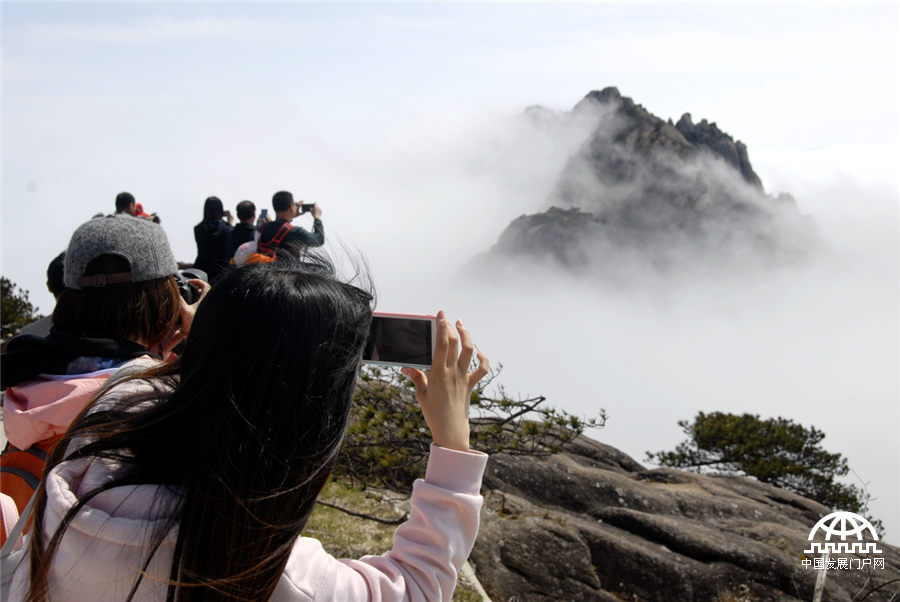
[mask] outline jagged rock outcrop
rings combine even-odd
[[[547,200],[547,212],[517,217],[500,236],[497,245],[476,260],[489,273],[497,273],[499,264],[517,259],[538,260],[573,271],[601,274],[652,271],[663,272],[682,267],[721,266],[729,270],[748,262],[769,265],[793,264],[804,259],[816,243],[811,220],[800,214],[791,195],[768,196],[751,164],[746,146],[703,118],[697,125],[687,112],[676,123],[664,121],[612,87],[590,93],[568,114],[555,117],[593,124],[579,150],[568,160]],[[553,130],[554,118],[549,110],[531,106],[525,117],[545,131]]]
[[[647,469],[617,449],[581,437],[559,454],[539,458],[498,454],[491,457],[484,481],[485,501],[481,530],[470,560],[493,602],[559,600],[627,600],[698,601],[812,600],[817,571],[802,565],[810,529],[830,510],[820,504],[787,491],[743,477],[702,475],[667,468]],[[855,568],[828,571],[823,601],[888,600],[900,595],[900,549],[879,541],[884,568]]]
[[[759,190],[763,189],[761,180],[753,170],[750,163],[746,145],[739,141],[734,141],[731,137],[720,130],[715,123],[709,123],[705,118],[697,125],[693,124],[690,113],[685,113],[674,127],[695,147],[709,149],[737,169],[745,180]]]

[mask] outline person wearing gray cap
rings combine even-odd
[[[164,231],[152,221],[128,217],[95,218],[75,229],[66,251],[64,263],[64,289],[53,313],[53,326],[46,337],[22,335],[10,340],[0,362],[0,374],[3,388],[4,426],[10,445],[22,450],[35,448],[44,453],[51,450],[72,421],[85,407],[114,371],[127,362],[142,357],[163,358],[188,334],[196,307],[183,299],[176,281],[177,266]],[[31,486],[12,496],[21,511],[30,496]],[[200,280],[191,280],[203,296],[209,285]],[[4,473],[4,494],[10,481]]]

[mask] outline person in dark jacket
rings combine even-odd
[[[227,267],[232,256],[231,247],[231,239],[233,216],[224,210],[222,202],[218,197],[212,196],[205,200],[203,221],[194,227],[194,235],[198,250],[197,257],[194,262],[194,267],[206,272],[209,282],[213,282],[218,275]]]
[[[234,228],[231,234],[231,256],[234,256],[237,249],[241,244],[254,240],[257,232],[255,223],[256,219],[256,209],[254,203],[248,200],[244,200],[237,204],[236,211],[239,222]]]
[[[47,289],[54,295],[54,300],[58,300],[65,288],[64,275],[64,266],[65,250],[52,260],[47,269]],[[50,333],[50,329],[52,325],[52,316],[48,315],[33,322],[21,328],[18,333],[20,335],[27,334],[41,337],[45,337]],[[6,342],[0,348],[5,350]]]
[[[272,202],[276,219],[261,227],[258,242],[260,252],[277,253],[277,248],[290,247],[297,249],[308,247],[317,247],[324,244],[324,227],[321,219],[322,211],[317,204],[304,205],[303,203],[295,203],[292,194],[287,191],[280,191],[275,193]],[[311,231],[291,224],[292,220],[307,212],[313,216],[313,227]]]

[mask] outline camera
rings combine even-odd
[[[208,277],[205,271],[192,268],[176,272],[174,275],[178,288],[179,292],[182,297],[188,304],[192,305],[198,301],[200,297],[200,289],[188,280],[191,279],[199,279],[208,282]]]
[[[363,353],[363,361],[368,364],[428,368],[433,361],[434,339],[436,327],[435,316],[410,314],[398,314],[379,312],[373,312],[369,337]]]

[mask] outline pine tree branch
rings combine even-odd
[[[392,519],[387,519],[364,513],[354,511],[330,502],[325,501],[321,499],[317,499],[316,502],[324,506],[338,510],[352,516],[369,520],[388,525],[398,525],[404,522],[408,519],[408,514]]]

